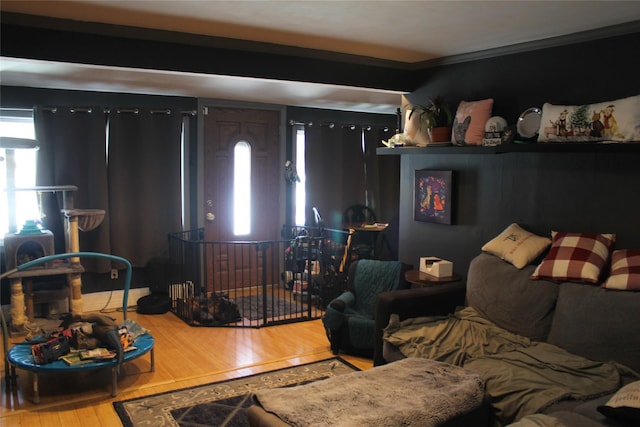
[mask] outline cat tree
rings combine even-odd
[[[65,275],[69,291],[68,298],[70,311],[75,314],[82,314],[83,310],[82,301],[82,282],[81,275],[84,270],[78,257],[71,257],[67,263],[46,264],[42,267],[15,272],[9,276],[11,291],[11,335],[25,335],[28,331],[28,323],[34,321],[34,294],[32,281],[34,277]],[[39,193],[50,192],[63,194],[63,207],[62,212],[65,218],[65,240],[66,252],[71,253],[80,252],[79,243],[79,230],[86,231],[92,230],[101,224],[105,214],[105,210],[93,209],[74,209],[73,193],[78,190],[76,186],[69,185],[65,186],[42,186],[26,188],[15,188],[7,191],[34,191]],[[42,252],[42,256],[53,255],[53,246],[45,243],[49,239],[43,235],[51,235],[51,242],[53,238],[51,232],[22,232],[5,234],[5,256],[7,260],[7,269],[16,267],[20,263],[17,257],[21,246],[28,243],[38,245]],[[17,244],[11,243],[17,240]]]

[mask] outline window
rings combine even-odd
[[[295,226],[305,226],[306,195],[305,188],[305,132],[302,126],[295,127],[295,162],[298,176],[300,181],[295,184],[295,197],[294,201],[295,211]]]
[[[27,220],[40,220],[40,215],[37,194],[31,191],[7,192],[7,188],[26,188],[35,186],[36,174],[36,162],[37,150],[26,148],[16,148],[16,145],[10,142],[0,145],[0,200],[7,209],[0,209],[0,232],[2,236],[7,233],[18,231]],[[30,139],[35,139],[35,134],[32,110],[21,110],[1,109],[0,114],[0,136]]]
[[[233,215],[234,221],[233,229],[236,236],[247,235],[251,233],[251,149],[250,144],[245,141],[239,141],[234,148],[234,186],[233,190],[234,206],[234,211]]]

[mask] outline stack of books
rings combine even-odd
[[[75,365],[90,363],[94,361],[102,361],[112,359],[117,357],[117,353],[109,350],[105,348],[97,348],[90,350],[72,351],[66,355],[61,357],[62,360],[70,366]]]

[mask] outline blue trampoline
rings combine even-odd
[[[75,365],[69,365],[61,360],[42,365],[35,363],[31,351],[31,345],[27,343],[19,343],[8,350],[8,328],[4,316],[0,311],[2,318],[2,325],[5,361],[5,378],[8,389],[17,385],[15,368],[34,372],[33,381],[34,403],[39,403],[38,378],[38,373],[58,373],[84,371],[108,368],[112,369],[112,391],[111,396],[115,397],[117,393],[118,362],[116,359],[96,361]],[[0,278],[9,277],[15,272],[23,271],[40,264],[55,260],[77,257],[79,258],[86,257],[103,258],[121,262],[126,265],[126,274],[122,306],[124,319],[127,319],[128,296],[132,273],[131,263],[124,258],[107,254],[88,252],[79,252],[75,253],[66,253],[47,256],[22,264],[15,269],[3,273]],[[150,371],[154,371],[155,367],[154,354],[154,340],[152,334],[145,333],[136,338],[134,344],[135,350],[125,352],[123,363],[127,363],[150,352]]]

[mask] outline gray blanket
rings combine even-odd
[[[400,322],[394,317],[385,331],[384,339],[397,347],[406,357],[423,357],[450,363],[480,372],[485,382],[499,423],[507,424],[529,414],[540,412],[547,407],[564,399],[585,400],[613,392],[619,388],[624,375],[632,375],[632,371],[614,363],[595,362],[569,353],[553,345],[533,341],[499,328],[479,315],[473,308],[467,307],[448,317],[431,317],[412,319]]]
[[[461,368],[425,359],[406,359],[368,370],[343,375],[295,387],[257,390],[253,398],[267,411],[273,413],[290,425],[299,427],[306,426],[320,427],[325,426],[357,427],[366,426],[389,426],[422,427],[438,426],[450,419],[472,411],[481,405],[484,395],[484,386],[479,374]]]

